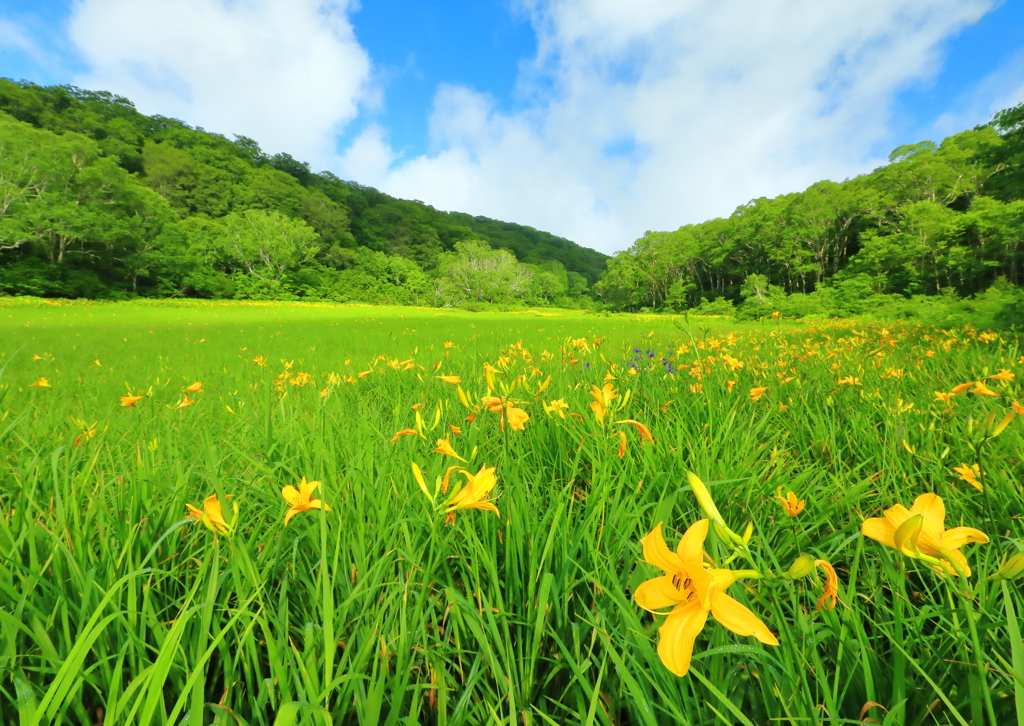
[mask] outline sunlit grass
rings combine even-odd
[[[1024,659],[1017,619],[1024,603],[1017,582],[990,579],[1006,558],[1022,550],[1021,418],[994,432],[1023,396],[1015,376],[1023,364],[1017,340],[968,330],[946,331],[856,323],[801,325],[776,320],[741,327],[719,320],[589,316],[570,313],[474,314],[455,311],[288,305],[39,305],[0,305],[0,452],[0,721],[25,723],[227,723],[650,724],[887,723],[1020,724]],[[728,589],[779,638],[777,648],[711,624],[698,636],[689,673],[679,679],[657,657],[659,618],[637,607],[632,593],[661,570],[643,562],[640,540],[660,522],[670,545],[703,516],[686,472],[698,473],[732,531],[755,525],[745,556],[726,567],[759,571]],[[952,578],[859,534],[863,520],[929,491],[943,497],[947,529],[964,524],[985,532],[991,542],[963,546],[972,577]],[[450,497],[468,476],[452,470],[446,494],[434,489],[453,464],[472,475],[493,466],[497,484],[482,498],[501,512],[461,508]],[[817,609],[825,581],[822,569],[796,581],[782,576],[802,551],[836,566],[838,605]],[[188,512],[217,494],[226,526],[207,528]],[[283,522],[304,477],[329,510],[306,507]],[[733,548],[712,530],[706,552],[721,567]],[[944,402],[936,393],[981,380],[999,397],[963,391]],[[779,487],[806,502],[793,517],[775,496]],[[977,466],[979,491],[954,468]],[[521,431],[513,429],[513,408],[530,415]],[[434,451],[445,438],[458,458]]]

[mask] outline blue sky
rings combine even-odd
[[[436,206],[532,225],[606,252],[624,249],[648,229],[668,229],[722,215],[753,198],[793,192],[823,178],[838,180],[871,170],[897,145],[942,137],[987,121],[995,110],[1024,102],[1024,0],[846,0],[842,4],[807,0],[538,0],[450,0],[446,2],[319,0],[8,0],[0,8],[0,75],[45,84],[71,84],[126,95],[145,113],[173,116],[215,132],[252,136],[269,152],[285,151],[349,179]]]

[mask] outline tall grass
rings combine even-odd
[[[978,333],[852,323],[797,326],[778,321],[740,327],[714,321],[673,326],[667,319],[447,313],[432,311],[286,306],[150,306],[0,307],[0,453],[0,723],[23,724],[777,724],[1022,724],[1024,681],[1020,582],[992,580],[1003,559],[1024,549],[1020,454],[1024,419],[991,438],[990,413],[1001,419],[1021,396],[1019,381],[986,380],[1001,369],[1022,369],[1017,340]],[[729,588],[778,635],[778,648],[736,635],[710,620],[697,641],[690,673],[681,679],[661,665],[657,652],[659,618],[637,607],[631,593],[659,570],[642,561],[640,539],[661,521],[670,547],[701,513],[685,472],[701,476],[733,530],[754,523],[749,559],[765,576]],[[947,505],[946,526],[977,526],[992,541],[963,548],[974,573],[968,580],[945,575],[859,534],[862,520],[926,492],[937,492]],[[418,463],[430,488],[457,461],[431,451],[447,435],[469,471],[496,466],[498,515],[459,509],[451,524],[420,490],[409,465]],[[482,409],[471,423],[454,386],[435,376],[458,375],[472,407],[487,393],[483,363],[498,367],[494,393],[506,393],[531,415],[522,432]],[[823,580],[781,577],[801,551],[829,561],[839,571],[839,605],[816,610]],[[239,510],[231,534],[215,534],[185,515],[212,493]],[[282,488],[303,478],[322,482],[315,495],[331,508],[298,513],[285,528]],[[620,395],[601,424],[589,406],[606,377]],[[983,379],[1000,398],[961,393],[946,404],[934,392]],[[806,510],[791,519],[773,497],[780,486],[806,500]],[[958,478],[954,465],[979,463],[984,493]],[[705,547],[717,564],[729,557],[727,544],[712,536]],[[645,445],[625,418],[648,425],[656,443]],[[565,399],[569,416],[544,411],[553,399]],[[119,406],[128,394],[147,396],[133,407]],[[204,384],[182,408],[186,386]],[[618,430],[627,434],[627,450],[620,459]],[[748,391],[768,387],[759,402]]]

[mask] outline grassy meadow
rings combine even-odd
[[[1024,352],[1012,335],[853,321],[796,324],[779,319],[739,325],[721,319],[586,315],[552,312],[485,314],[421,309],[270,304],[62,304],[6,300],[0,311],[0,724],[390,724],[627,725],[688,724],[1024,724],[1024,579],[1024,464]]]

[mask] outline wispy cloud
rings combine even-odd
[[[349,19],[351,2],[322,0],[250,0],[244,3],[227,0],[81,0],[74,7],[68,26],[71,39],[77,46],[90,72],[73,80],[78,86],[112,91],[131,98],[143,112],[177,117],[211,131],[251,136],[270,152],[286,151],[323,169],[334,157],[337,133],[359,113],[361,104],[375,102],[370,60],[355,38]]]
[[[992,0],[853,0],[839,4],[814,0],[707,0],[681,3],[677,0],[522,0],[521,10],[530,15],[539,40],[537,57],[522,65],[519,93],[528,101],[519,112],[501,113],[491,98],[471,88],[447,85],[438,88],[431,121],[432,152],[412,159],[396,159],[378,128],[370,128],[339,161],[342,173],[401,196],[421,199],[436,206],[531,224],[608,252],[624,248],[647,229],[666,229],[728,213],[751,198],[797,190],[823,178],[843,178],[869,169],[879,161],[868,156],[887,136],[888,111],[895,95],[909,84],[935,74],[941,65],[940,42],[992,8]]]

